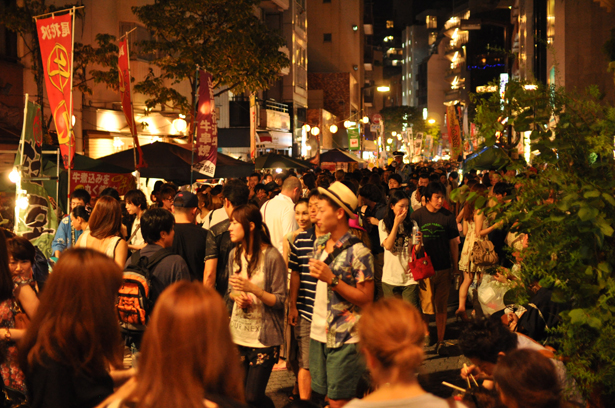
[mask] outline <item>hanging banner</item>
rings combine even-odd
[[[249,100],[250,112],[249,110],[250,118],[250,155],[251,159],[254,159],[256,154],[256,145],[257,131],[256,133],[257,126],[256,122],[257,122],[256,95],[252,93]]]
[[[215,173],[217,158],[218,135],[217,128],[217,123],[215,111],[215,104],[213,92],[212,75],[201,70],[199,84],[199,97],[197,115],[196,142],[197,162],[192,169],[204,174],[209,177],[213,177]]]
[[[433,136],[431,135],[426,135],[425,140],[425,145],[423,153],[425,157],[432,157],[433,141]]]
[[[89,192],[92,196],[97,197],[106,188],[110,187],[116,189],[120,196],[125,195],[128,191],[136,188],[135,178],[130,173],[122,174],[107,173],[84,171],[73,171],[71,174],[71,193],[76,190],[82,188]]]
[[[26,105],[22,135],[19,151],[15,159],[15,166],[21,170],[21,181],[16,184],[16,195],[14,232],[27,239],[41,250],[46,257],[51,256],[51,245],[58,226],[55,205],[55,201],[49,197],[41,181],[31,181],[27,179],[42,176],[42,144],[43,140],[42,127],[43,119],[40,106],[28,101]]]
[[[72,162],[75,151],[75,143],[72,128],[72,100],[71,96],[73,81],[73,59],[73,46],[72,25],[73,13],[69,13],[36,20],[38,37],[44,73],[44,78],[51,111],[53,116],[65,169],[72,168]]]
[[[414,156],[421,156],[422,154],[423,132],[418,132],[414,138]]]
[[[133,138],[134,148],[137,149],[138,155],[138,160],[136,164],[136,169],[147,167],[147,165],[144,160],[142,151],[139,143],[137,130],[131,98],[130,70],[129,59],[129,47],[126,35],[119,43],[118,67],[119,75],[119,88],[122,107],[129,129]]]
[[[359,150],[360,148],[360,138],[359,129],[357,128],[347,128],[349,150]]]
[[[456,161],[458,157],[462,152],[462,145],[461,140],[460,127],[458,119],[456,114],[456,110],[454,106],[447,106],[447,124],[449,133],[451,148],[451,160]]]

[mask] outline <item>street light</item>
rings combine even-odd
[[[336,133],[338,131],[338,127],[334,124],[332,124],[329,129],[331,133]]]
[[[370,123],[369,122],[369,118],[368,116],[364,116],[362,120],[364,124]]]
[[[309,124],[304,124],[302,128],[303,128],[303,130],[307,133],[308,131],[309,133],[311,128]]]
[[[432,118],[429,118],[427,122],[432,125],[435,124],[436,120]]]
[[[311,133],[313,136],[317,136],[320,132],[320,129],[318,127],[315,127],[311,128]]]

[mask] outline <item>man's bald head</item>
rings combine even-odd
[[[300,198],[301,194],[301,190],[302,188],[301,183],[297,177],[290,176],[283,182],[281,193],[289,197],[295,202]]]

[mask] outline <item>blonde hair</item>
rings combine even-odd
[[[369,352],[378,362],[378,367],[372,370],[372,375],[376,378],[386,376],[391,381],[404,379],[399,377],[413,376],[416,371],[421,364],[424,358],[423,344],[426,332],[425,326],[420,314],[414,306],[402,300],[394,298],[386,298],[373,303],[363,311],[358,327],[361,348]]]

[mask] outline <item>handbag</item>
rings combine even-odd
[[[435,275],[435,271],[431,260],[426,251],[424,251],[424,257],[420,259],[416,257],[416,252],[415,247],[413,244],[411,257],[408,265],[411,272],[414,280],[418,281]]]
[[[30,406],[25,395],[20,391],[14,389],[3,385],[2,391],[2,395],[0,398],[0,407],[5,408],[29,408]]]
[[[476,266],[481,267],[487,267],[492,266],[498,264],[499,259],[492,242],[488,240],[476,240],[474,244],[470,254],[470,259],[472,263]]]

